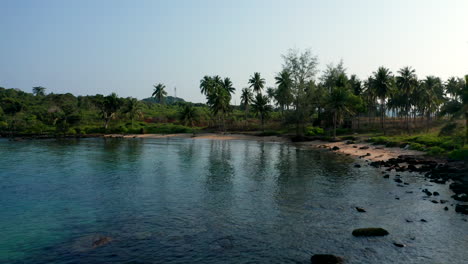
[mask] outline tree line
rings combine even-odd
[[[290,50],[282,56],[283,60],[282,70],[275,75],[275,87],[265,88],[266,84],[260,73],[256,72],[249,79],[248,86],[242,89],[240,94],[241,102],[240,106],[245,112],[246,120],[250,110],[259,118],[263,126],[265,120],[274,109],[279,112],[284,124],[295,124],[297,136],[303,135],[305,123],[331,128],[333,136],[336,137],[336,129],[346,120],[358,119],[365,116],[370,119],[379,118],[381,131],[385,133],[386,129],[386,120],[389,116],[404,117],[406,131],[410,134],[410,124],[419,120],[426,119],[428,127],[430,119],[438,117],[458,118],[464,116],[467,128],[468,124],[468,75],[463,78],[452,77],[445,81],[438,77],[430,76],[420,79],[417,75],[415,69],[409,66],[401,68],[395,73],[385,67],[381,66],[366,79],[361,81],[356,75],[348,75],[342,61],[336,65],[328,64],[322,75],[318,77],[318,59],[309,51]],[[232,109],[230,105],[231,94],[235,91],[229,78],[222,78],[218,76],[205,76],[200,82],[200,90],[206,97],[213,114],[219,116],[223,121]],[[468,139],[468,127],[466,133],[466,139]]]

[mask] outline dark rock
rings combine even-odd
[[[435,196],[439,196],[440,194],[439,193],[435,191],[436,192],[433,192],[434,197]]]
[[[359,164],[355,164],[354,167],[357,168],[361,168],[361,165]]]
[[[357,148],[357,146],[352,146],[353,148]]]
[[[446,206],[445,208],[444,206],[444,210],[447,211],[450,209]]]
[[[389,178],[390,176],[391,175],[387,174],[382,177],[384,178]]]
[[[462,194],[456,194],[452,196],[452,198],[458,201],[467,202],[468,202],[468,195],[464,193],[460,193]]]
[[[359,228],[361,229],[357,229],[353,230],[352,235],[355,236],[359,237],[362,236],[385,236],[389,234],[388,231],[382,228]]]
[[[366,156],[371,156],[371,154],[370,153],[366,153],[365,157]]]
[[[357,211],[362,213],[365,212],[366,212],[366,210],[360,207],[356,207],[356,209]]]
[[[427,222],[427,220],[423,219],[419,220],[422,222]]]
[[[405,187],[405,186],[401,184],[397,184],[397,187]]]
[[[463,205],[457,204],[455,208],[455,210],[456,212],[464,214],[468,214],[468,205]]]
[[[365,146],[358,148],[364,150],[369,149],[369,146]]]
[[[439,202],[436,200],[431,200],[432,203],[438,204]]]
[[[112,238],[103,236],[98,238],[94,241],[93,240],[92,247],[94,248],[102,246],[111,242],[112,240]]]
[[[397,178],[393,180],[398,183],[403,183],[403,181],[401,179]]]
[[[351,144],[355,144],[355,141],[346,141],[346,144],[350,145]]]
[[[432,193],[427,189],[423,189],[422,192],[426,194],[428,196],[432,196]]]
[[[404,185],[409,185],[409,183],[405,182]]]
[[[405,247],[406,245],[401,243],[395,242],[393,244],[398,247]]]
[[[327,254],[316,254],[311,257],[311,263],[314,264],[340,264],[344,263],[344,259],[341,257],[333,255]]]
[[[339,147],[335,146],[331,149],[331,150],[335,151],[341,149]]]
[[[406,222],[411,223],[414,221],[412,220],[406,219]]]
[[[449,201],[445,200],[440,200],[440,203],[443,204],[447,203]]]

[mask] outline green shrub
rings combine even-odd
[[[324,132],[323,128],[317,127],[310,126],[306,127],[305,135],[308,136],[312,136],[323,135],[324,133]]]
[[[439,136],[450,136],[455,134],[457,127],[457,123],[454,122],[452,123],[447,124],[443,127],[442,128],[439,133]]]
[[[425,151],[425,146],[421,144],[417,143],[410,143],[410,149],[412,150]]]
[[[457,160],[468,160],[468,148],[466,147],[462,149],[455,150],[449,153],[449,158]]]
[[[267,130],[259,134],[259,136],[277,136],[281,134],[277,131],[271,130]]]
[[[435,147],[430,147],[427,152],[430,155],[440,155],[444,153],[445,153],[445,149],[442,148],[437,146],[433,146]]]

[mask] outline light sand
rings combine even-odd
[[[391,158],[396,158],[401,155],[424,155],[424,152],[412,150],[404,149],[396,147],[389,148],[379,145],[372,145],[368,143],[346,144],[346,142],[333,142],[314,141],[310,142],[306,142],[300,144],[302,145],[317,148],[325,148],[330,149],[334,147],[339,147],[339,150],[336,150],[336,152],[347,154],[358,157],[362,157],[372,161],[376,161],[387,160]],[[363,147],[368,149],[359,149]]]

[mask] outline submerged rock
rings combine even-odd
[[[390,233],[386,230],[382,228],[359,228],[361,229],[357,229],[353,230],[352,235],[355,236],[385,236],[389,234]]]
[[[357,168],[361,168],[361,165],[359,164],[355,164],[354,167]]]
[[[94,242],[93,240],[92,247],[94,248],[102,246],[111,242],[112,240],[112,238],[104,236],[102,237],[98,237]]]
[[[311,257],[311,263],[314,264],[340,264],[344,263],[344,259],[341,257],[333,255],[327,254],[316,254]]]

